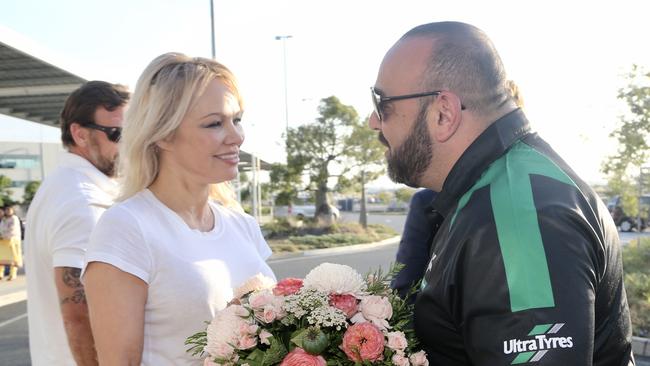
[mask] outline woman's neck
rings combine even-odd
[[[209,231],[213,229],[215,224],[215,219],[208,202],[209,194],[209,185],[205,184],[197,184],[181,177],[166,173],[162,169],[157,178],[148,188],[156,197],[160,201],[180,216],[191,229],[196,229],[200,231]]]

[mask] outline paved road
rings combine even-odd
[[[360,274],[365,274],[380,267],[385,271],[389,268],[390,263],[394,260],[397,247],[397,243],[374,247],[370,249],[344,253],[335,253],[312,256],[304,256],[281,259],[270,261],[270,265],[274,271],[278,279],[289,277],[297,277],[302,278],[313,268],[320,264],[325,262],[349,265],[357,270]]]
[[[646,231],[640,233],[634,232],[620,232],[619,230],[619,236],[621,243],[625,245],[630,242],[630,241],[639,237],[650,237],[650,232]]]
[[[396,214],[373,214],[371,213],[368,217],[368,224],[383,224],[388,226],[392,228],[396,231],[401,234],[403,229],[406,217],[406,213]],[[359,218],[359,212],[341,212],[341,220],[348,222],[358,222]]]

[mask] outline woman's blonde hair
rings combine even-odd
[[[151,185],[159,174],[160,153],[156,143],[173,136],[185,116],[204,92],[208,84],[216,78],[223,82],[238,100],[239,105],[243,110],[243,104],[235,78],[231,71],[223,65],[211,59],[189,57],[180,53],[166,53],[154,59],[143,72],[138,80],[127,111],[120,144],[119,173],[122,179],[122,188],[119,200],[125,200]],[[210,197],[229,207],[240,208],[232,189],[227,182],[210,185]]]

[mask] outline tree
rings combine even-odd
[[[390,203],[390,201],[394,198],[394,194],[391,192],[385,191],[384,191],[377,193],[377,195],[376,195],[379,202],[386,204]]]
[[[604,165],[603,171],[607,174],[625,172],[630,166],[634,167],[638,167],[642,165],[648,160],[650,149],[647,141],[650,134],[650,73],[644,73],[637,65],[633,65],[632,70],[626,77],[629,85],[619,90],[618,98],[624,100],[627,104],[629,108],[629,115],[621,116],[621,123],[617,129],[609,135],[617,139],[619,147],[618,151],[615,155],[608,158]]]
[[[30,181],[25,187],[24,191],[23,200],[23,204],[25,207],[29,207],[41,183],[40,181]]]
[[[402,187],[395,191],[395,196],[398,201],[408,203],[413,195],[416,191],[415,189],[406,187]]]
[[[648,160],[650,151],[648,140],[650,133],[650,73],[647,73],[634,64],[631,71],[626,77],[628,85],[619,90],[618,98],[626,102],[629,109],[628,114],[620,117],[620,126],[609,135],[618,141],[618,150],[616,154],[607,158],[603,165],[603,171],[608,177],[608,186],[612,194],[622,196],[623,209],[631,214],[637,210],[637,195],[643,192],[646,188],[641,181],[634,178]],[[636,185],[636,190],[631,188]]]
[[[366,183],[377,179],[384,171],[384,154],[385,148],[379,141],[377,137],[377,132],[368,127],[367,119],[362,123],[354,123],[352,132],[346,141],[346,154],[349,160],[348,170],[356,173],[353,182],[360,186],[361,196],[361,206],[359,222],[364,228],[367,228],[367,212]]]
[[[297,196],[299,188],[302,184],[302,175],[303,165],[297,164],[290,166],[286,164],[276,163],[271,165],[269,190],[275,194],[275,205],[290,205],[291,203]]]
[[[277,169],[279,179],[282,173],[287,180],[295,180],[297,173],[300,177],[303,173],[309,176],[309,182],[307,189],[315,191],[316,215],[329,213],[329,201],[328,196],[329,188],[328,183],[330,178],[335,177],[331,172],[333,163],[341,163],[346,154],[346,141],[354,125],[358,124],[358,115],[354,107],[343,104],[335,95],[321,100],[318,110],[320,115],[315,122],[289,129],[286,142],[287,158],[287,167]]]
[[[241,171],[243,172],[239,172],[239,181],[240,197],[242,202],[248,201],[250,199],[251,193],[251,185],[248,176],[245,172]]]
[[[8,177],[0,174],[0,207],[9,204],[15,204],[11,197],[12,192],[9,188],[11,187],[12,183],[11,179]]]

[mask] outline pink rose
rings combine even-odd
[[[364,318],[376,325],[382,330],[390,328],[390,324],[386,321],[392,317],[392,307],[387,297],[372,295],[363,297],[359,306]]]
[[[251,325],[247,323],[241,323],[239,327],[239,335],[242,336],[254,334],[256,334],[259,327],[256,325]]]
[[[260,309],[274,302],[275,296],[269,291],[263,291],[259,292],[256,292],[250,295],[249,300],[249,305],[254,309]]]
[[[252,337],[248,335],[247,335],[240,338],[239,337],[238,344],[238,349],[243,350],[251,348],[257,345],[257,341],[255,337]]]
[[[209,359],[211,358],[206,358],[204,361],[204,366],[220,366],[220,364],[216,363],[211,360]]]
[[[298,347],[285,356],[280,366],[326,366],[326,362],[324,358],[320,355],[316,356],[309,354],[301,348]]]
[[[228,359],[233,355],[234,349],[233,347],[227,344],[221,344],[217,345],[213,355],[214,356],[221,359]]]
[[[270,343],[269,338],[273,336],[271,333],[264,329],[262,330],[261,330],[259,335],[260,339],[260,343],[268,345],[270,345]]]
[[[235,315],[239,316],[240,317],[248,317],[250,314],[248,310],[242,306],[240,305],[232,305],[228,307],[233,307]]]
[[[347,318],[351,318],[357,311],[358,307],[356,297],[348,294],[344,295],[334,294],[329,294],[329,304],[334,307],[342,311],[346,314]]]
[[[408,343],[404,333],[400,331],[396,331],[394,332],[390,332],[386,334],[388,340],[387,345],[390,349],[398,351],[403,351],[408,345]]]
[[[277,318],[277,314],[276,309],[272,306],[265,306],[262,315],[262,320],[266,323],[271,323]]]
[[[404,356],[404,355],[399,353],[395,353],[392,357],[391,360],[394,365],[401,366],[408,366],[410,365],[409,360],[410,359]]]
[[[279,296],[283,296],[292,295],[298,292],[302,288],[303,284],[303,280],[296,278],[285,278],[277,283],[277,284],[273,290],[274,295]]]
[[[348,328],[344,334],[341,347],[350,360],[355,362],[374,361],[381,360],[384,349],[384,336],[378,328],[378,327],[370,323],[366,322],[352,325]]]
[[[409,357],[410,361],[413,366],[428,366],[429,364],[426,353],[424,351],[420,351],[415,353],[414,353]]]

